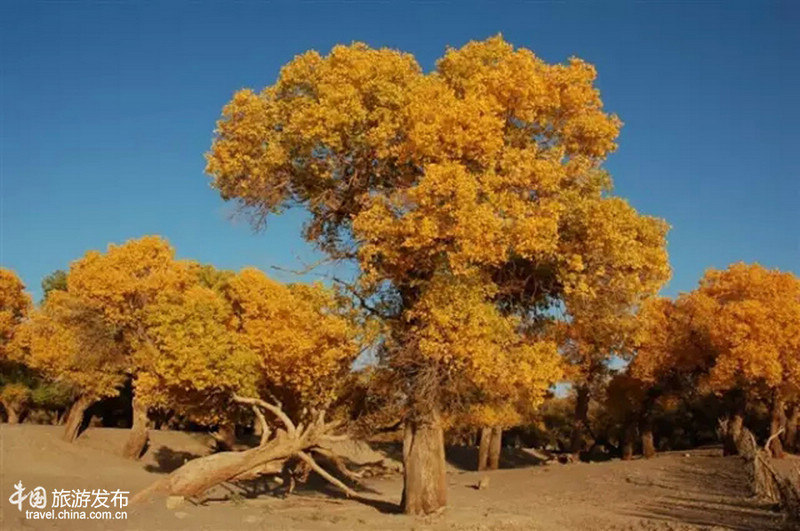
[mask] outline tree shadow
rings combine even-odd
[[[150,464],[146,465],[144,469],[150,472],[168,474],[185,464],[188,461],[200,457],[198,454],[190,452],[173,450],[165,446],[161,446],[155,453],[154,457],[156,461],[156,465]]]
[[[774,511],[774,505],[763,502],[751,496],[746,472],[739,457],[707,457],[690,460],[679,467],[667,469],[667,476],[659,480],[660,486],[675,494],[654,498],[638,504],[628,515],[662,521],[677,522],[699,526],[718,527],[740,531],[764,531],[784,529],[782,515]]]
[[[523,448],[502,447],[500,458],[500,469],[512,469],[538,466],[546,462],[542,458],[537,456]],[[474,446],[448,446],[445,453],[447,462],[454,467],[464,471],[477,471],[478,459],[478,448]]]

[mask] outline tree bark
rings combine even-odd
[[[68,442],[73,442],[78,438],[86,410],[93,404],[94,400],[86,395],[80,395],[69,409],[64,423],[65,429],[62,438]]]
[[[643,428],[641,437],[642,439],[642,451],[643,457],[650,459],[656,455],[656,450],[655,448],[652,427],[648,425]]]
[[[148,441],[148,409],[135,394],[132,402],[133,410],[133,421],[129,436],[122,451],[122,456],[131,459],[139,459],[143,452]]]
[[[772,438],[769,449],[773,458],[780,459],[784,458],[784,453],[783,448],[779,434],[783,423],[784,413],[784,402],[779,390],[774,390],[771,409],[770,436]]]
[[[580,454],[584,449],[584,440],[586,432],[588,428],[588,413],[590,398],[590,393],[588,385],[582,385],[578,387],[576,397],[575,418],[571,435],[570,450],[576,456]]]
[[[502,427],[496,426],[492,428],[491,442],[489,450],[488,467],[489,470],[495,470],[499,469],[499,465],[502,448]]]
[[[443,432],[439,416],[435,411],[423,419],[406,420],[403,452],[404,460],[404,485],[402,499],[402,506],[406,514],[428,514],[438,511],[446,505],[446,470]]]
[[[241,404],[265,409],[276,416],[287,428],[277,430],[274,437],[257,447],[241,452],[222,452],[190,461],[169,475],[155,482],[132,498],[131,503],[137,503],[159,493],[177,496],[192,497],[200,495],[213,486],[228,481],[254,479],[262,475],[276,475],[282,472],[289,459],[300,459],[313,470],[342,490],[348,496],[357,496],[356,492],[321,468],[306,451],[318,452],[336,461],[336,456],[324,446],[326,442],[336,437],[329,434],[338,424],[334,422],[327,425],[324,421],[324,412],[320,413],[314,421],[305,426],[296,425],[279,407],[259,399],[234,396],[234,401]]]
[[[220,483],[237,479],[250,479],[262,474],[277,474],[281,472],[286,461],[304,446],[299,439],[280,437],[271,441],[266,445],[240,452],[220,452],[205,457],[192,460],[136,495],[132,501],[143,500],[154,494],[161,493],[176,496],[192,497],[200,495],[210,488]]]
[[[727,432],[723,440],[723,455],[739,455],[739,444],[744,425],[744,417],[746,412],[747,396],[740,390],[733,393],[733,415],[730,417],[727,428]]]
[[[19,408],[12,404],[8,404],[4,403],[3,405],[7,415],[7,424],[19,424],[20,420],[20,412]]]
[[[724,455],[738,455],[739,453],[738,447],[740,436],[741,438],[743,428],[744,416],[743,412],[738,411],[729,419],[727,434],[724,441],[723,450]]]
[[[480,431],[480,437],[478,457],[478,471],[483,471],[488,468],[490,447],[492,436],[492,428],[487,426],[488,427],[482,427]]]
[[[623,435],[622,452],[622,460],[629,460],[633,458],[636,433],[635,422],[628,421],[625,426]]]
[[[800,407],[796,404],[790,404],[789,412],[786,423],[786,428],[784,436],[784,444],[786,449],[790,452],[797,452],[797,443],[798,421],[800,418]]]

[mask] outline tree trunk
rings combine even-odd
[[[792,404],[789,409],[789,413],[787,417],[786,428],[784,435],[784,444],[787,450],[791,452],[797,452],[797,443],[798,421],[800,418],[800,408],[796,404]]]
[[[93,404],[94,400],[87,396],[81,394],[69,409],[64,423],[65,427],[63,435],[63,440],[70,442],[74,442],[80,434],[80,430],[83,423],[85,411]]]
[[[279,407],[256,398],[233,396],[235,402],[270,411],[287,428],[276,430],[273,439],[265,440],[257,447],[245,451],[221,452],[190,461],[167,476],[155,482],[132,498],[131,503],[137,503],[159,493],[187,497],[199,496],[210,488],[223,482],[254,479],[260,476],[280,474],[290,459],[299,460],[322,477],[339,488],[349,497],[358,497],[356,492],[322,468],[308,452],[315,452],[331,459],[340,471],[352,480],[357,480],[325,444],[332,438],[331,432],[337,425],[336,421],[327,425],[324,421],[324,413],[319,415],[315,421],[300,428]]]
[[[289,438],[284,436],[271,440],[268,444],[240,452],[222,452],[191,460],[165,478],[158,481],[134,497],[136,501],[144,500],[153,494],[160,493],[176,496],[192,497],[200,495],[210,488],[220,483],[237,479],[250,479],[263,474],[279,474],[283,469],[284,462],[307,445],[300,439]]]
[[[575,419],[571,436],[570,451],[577,456],[584,448],[585,441],[584,440],[586,432],[588,428],[588,413],[590,398],[590,394],[588,385],[580,385],[577,390],[575,413]]]
[[[646,426],[642,431],[641,440],[642,438],[642,451],[643,457],[650,459],[656,455],[656,451],[654,443],[653,431],[651,426]]]
[[[489,449],[488,470],[495,470],[499,469],[499,465],[502,447],[502,427],[496,426],[492,429],[491,441]]]
[[[129,436],[122,451],[122,456],[131,459],[139,459],[143,452],[148,441],[148,408],[142,403],[140,399],[134,396],[132,403],[133,409],[133,421]]]
[[[769,450],[773,458],[780,459],[784,457],[784,452],[779,433],[782,426],[784,413],[784,403],[779,391],[774,390],[771,411],[770,434],[771,441]]]
[[[480,431],[480,437],[478,457],[478,471],[482,471],[488,469],[490,447],[492,436],[492,427],[482,427]]]
[[[402,499],[402,506],[406,514],[429,514],[437,511],[446,505],[446,490],[447,486],[443,431],[438,413],[434,412],[423,419],[406,421],[403,451],[404,461],[404,485]]]
[[[6,411],[7,417],[7,424],[19,424],[20,420],[20,412],[19,408],[12,404],[7,404],[3,403],[4,407]]]
[[[739,455],[739,444],[744,424],[744,417],[746,412],[747,398],[743,391],[739,390],[734,392],[732,396],[733,400],[733,415],[730,417],[727,428],[727,432],[723,439],[723,451],[724,455]]]
[[[744,417],[743,412],[736,412],[729,420],[727,432],[723,442],[723,451],[724,455],[738,455],[739,451],[738,448],[739,440],[742,434]]]
[[[625,426],[623,435],[622,454],[622,460],[629,460],[633,458],[636,433],[636,428],[634,422],[628,421]]]

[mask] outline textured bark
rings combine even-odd
[[[648,427],[642,431],[642,453],[645,458],[651,458],[655,456],[656,452],[652,428]]]
[[[133,497],[132,503],[143,501],[156,494],[190,497],[199,496],[213,486],[229,481],[253,479],[263,475],[275,475],[284,472],[288,461],[301,461],[324,478],[345,492],[346,496],[357,496],[356,492],[321,468],[307,452],[319,452],[335,460],[336,456],[325,447],[326,441],[333,439],[331,432],[338,424],[324,422],[324,412],[319,413],[314,421],[304,426],[297,425],[277,406],[256,398],[234,396],[234,402],[263,409],[275,415],[286,429],[276,430],[273,438],[254,448],[244,451],[221,452],[190,461],[164,478],[157,481]]]
[[[406,514],[428,514],[438,511],[446,505],[446,471],[443,432],[438,414],[433,413],[423,419],[406,421],[403,452],[404,460],[404,486],[402,500],[403,509]]]
[[[492,428],[491,442],[489,447],[488,470],[497,470],[499,467],[500,458],[502,447],[502,433],[503,431],[501,427],[496,426]]]
[[[742,412],[736,412],[731,418],[728,424],[728,428],[727,433],[724,439],[723,449],[724,455],[739,455],[739,442],[742,435],[744,416]]]
[[[624,429],[622,445],[622,460],[629,460],[633,458],[636,434],[636,428],[633,422],[627,422]]]
[[[480,431],[480,437],[478,457],[478,470],[483,471],[488,468],[490,447],[492,436],[492,427],[483,427]]]
[[[250,479],[262,474],[277,474],[281,472],[284,464],[290,457],[304,447],[300,440],[281,437],[270,442],[269,444],[241,452],[222,452],[190,461],[167,476],[136,495],[132,501],[141,501],[157,493],[177,496],[192,497],[200,495],[210,488],[221,483],[237,479]]]
[[[800,408],[796,404],[792,404],[789,409],[786,424],[786,429],[784,435],[784,444],[787,451],[794,452],[798,452],[797,443],[798,421],[800,418]]]
[[[784,452],[779,433],[782,427],[784,416],[784,402],[778,390],[774,391],[771,409],[770,434],[771,440],[769,450],[773,458],[780,459],[784,457]]]
[[[589,386],[583,385],[577,388],[575,414],[575,418],[571,435],[570,450],[573,454],[577,455],[584,450],[585,439],[585,435],[588,429],[588,413],[590,398]]]
[[[642,455],[646,458],[651,458],[656,455],[656,451],[654,442],[653,427],[653,421],[649,411],[645,410],[640,422],[640,427],[642,447]]]
[[[128,439],[122,451],[122,456],[131,459],[139,459],[143,452],[148,441],[148,408],[135,395],[132,402],[133,410],[133,422]]]
[[[13,404],[8,404],[4,403],[3,405],[7,415],[7,424],[19,424],[20,420],[20,408]]]
[[[70,442],[74,442],[80,434],[80,430],[83,423],[85,411],[91,406],[94,401],[92,398],[85,396],[79,396],[69,409],[64,423],[65,427],[63,435],[63,440]]]

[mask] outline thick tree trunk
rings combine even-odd
[[[20,409],[16,406],[12,404],[7,404],[3,403],[5,411],[6,409],[7,419],[7,424],[19,424],[20,420]]]
[[[344,466],[335,454],[324,443],[332,437],[330,433],[338,423],[325,424],[323,412],[312,422],[304,426],[296,426],[288,416],[277,406],[256,398],[233,396],[235,402],[271,412],[286,428],[277,431],[272,439],[262,441],[258,447],[239,452],[222,452],[190,461],[164,478],[157,481],[133,497],[131,502],[136,503],[147,499],[154,494],[164,494],[187,497],[199,496],[211,487],[227,481],[254,479],[262,475],[274,475],[282,472],[289,459],[302,461],[308,467],[343,491],[348,496],[359,496],[356,492],[318,465],[308,452],[315,452],[332,460],[339,470],[353,481],[357,480]],[[263,412],[258,416],[263,419]]]
[[[496,426],[492,428],[491,442],[489,450],[488,467],[489,470],[495,470],[499,469],[499,465],[502,448],[502,427]]]
[[[148,441],[148,408],[135,395],[132,402],[133,410],[133,421],[129,436],[122,451],[122,456],[131,459],[139,459],[145,448]]]
[[[653,421],[649,407],[646,405],[640,421],[640,428],[642,447],[642,454],[644,458],[651,458],[656,455],[656,451],[654,442],[653,427]]]
[[[739,452],[738,447],[739,440],[742,434],[744,418],[743,412],[739,411],[734,414],[730,419],[728,423],[727,433],[723,442],[723,451],[724,455],[738,455]]]
[[[237,479],[250,479],[262,474],[278,474],[282,471],[284,463],[292,456],[304,448],[305,444],[299,439],[284,437],[275,438],[266,445],[240,452],[222,452],[190,461],[163,479],[155,483],[134,497],[137,501],[145,499],[151,495],[159,493],[177,496],[191,497],[200,495],[210,488],[220,483]]]
[[[629,421],[626,424],[624,429],[622,445],[622,460],[629,460],[633,458],[636,434],[636,428],[634,422]]]
[[[80,430],[83,423],[85,411],[93,404],[94,400],[88,396],[82,395],[73,403],[65,417],[63,439],[68,442],[74,442],[80,434]]]
[[[797,443],[798,421],[800,418],[800,407],[796,404],[792,404],[789,409],[789,413],[787,417],[785,433],[784,434],[784,444],[786,449],[791,452],[797,452]]]
[[[483,427],[480,431],[480,437],[478,457],[478,470],[481,471],[488,469],[490,447],[492,436],[492,427]]]
[[[585,437],[588,427],[588,413],[590,398],[590,393],[588,385],[578,386],[576,398],[575,417],[571,436],[570,451],[577,456],[580,452],[584,450],[585,441]]]
[[[770,436],[771,441],[769,449],[773,458],[780,459],[784,457],[784,452],[779,433],[783,423],[784,415],[784,403],[779,391],[773,391],[773,397],[771,409]]]
[[[443,432],[439,416],[435,411],[424,419],[406,420],[403,452],[404,460],[404,486],[402,498],[402,506],[406,514],[428,514],[438,511],[446,505],[446,470]]]
[[[651,458],[656,455],[656,451],[654,443],[653,431],[651,426],[646,426],[642,431],[641,440],[642,438],[642,451],[643,457],[647,458]]]

